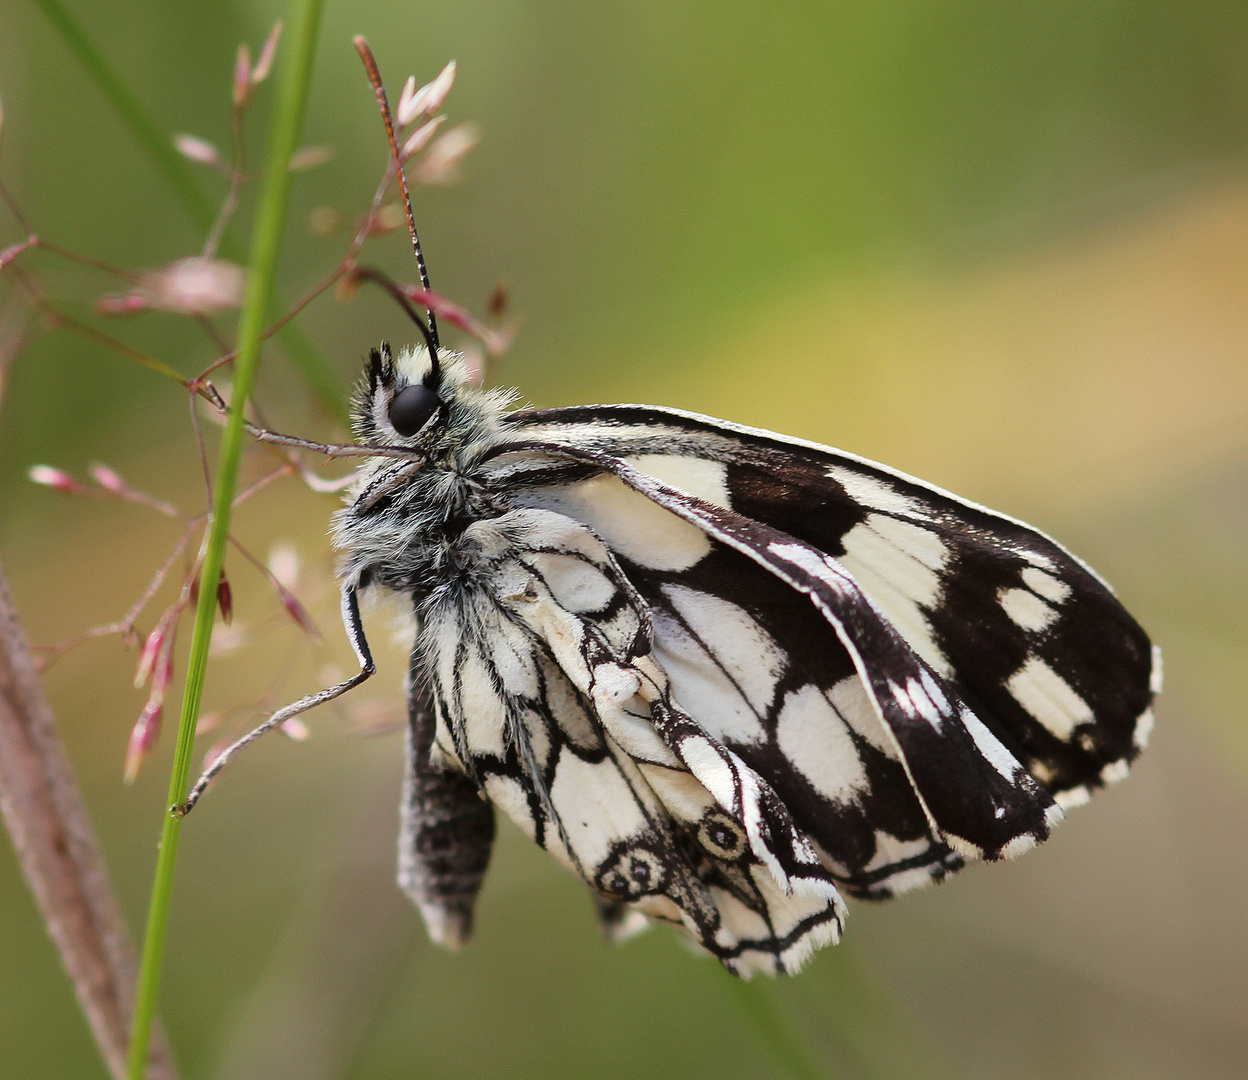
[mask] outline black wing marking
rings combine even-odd
[[[790,588],[808,597],[834,630],[899,751],[899,758],[937,833],[965,854],[989,858],[1015,855],[1044,839],[1062,811],[958,695],[957,685],[939,675],[877,609],[854,580],[831,556],[778,530],[687,494],[599,451],[552,444],[520,443],[500,449],[566,457],[598,466],[666,510],[758,564]]]
[[[1037,530],[913,478],[832,448],[674,410],[643,406],[591,406],[510,414],[515,435],[630,459],[636,465],[834,556],[933,669],[956,682],[962,697],[998,738],[1064,806],[1085,801],[1090,791],[1126,774],[1128,764],[1146,743],[1152,722],[1151,701],[1160,684],[1160,661],[1146,636],[1104,583],[1084,564]],[[516,455],[498,460],[511,486],[571,482],[593,475],[592,465]],[[690,463],[718,468],[707,490],[681,480]]]
[[[601,894],[610,926],[621,924],[621,905],[681,926],[737,973],[794,971],[814,949],[838,937],[844,910],[833,880],[774,792],[747,764],[705,733],[672,701],[662,670],[651,658],[652,634],[645,611],[606,548],[581,524],[547,511],[522,510],[470,526],[463,541],[475,555],[474,570],[462,588],[437,595],[422,609],[418,646],[437,701],[439,753],[464,769],[525,831]]]

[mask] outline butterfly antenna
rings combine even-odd
[[[354,42],[375,93],[385,127],[401,193],[409,232],[412,242],[422,287],[428,291],[432,291],[424,258],[415,223],[410,196],[388,100],[378,67],[370,47],[363,36],[356,36]],[[434,370],[438,369],[437,347],[439,343],[436,316],[433,310],[428,309],[428,320],[429,338],[432,342],[431,359]]]
[[[439,369],[437,354],[438,343],[433,330],[424,321],[404,292],[402,287],[384,272],[373,267],[357,266],[352,273],[353,279],[370,281],[382,287],[403,309],[420,330],[433,361],[432,371],[436,374]]]

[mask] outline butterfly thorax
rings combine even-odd
[[[464,471],[437,463],[391,464],[369,479],[355,500],[335,517],[335,539],[347,553],[340,570],[344,579],[364,586],[373,585],[412,595],[417,599],[472,575],[476,549],[462,535],[474,522],[499,516],[514,507],[510,500],[493,491],[470,469]]]

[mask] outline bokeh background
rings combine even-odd
[[[335,263],[345,239],[308,230],[312,208],[362,209],[385,163],[385,143],[349,38],[367,33],[393,86],[460,61],[449,112],[483,130],[458,187],[421,190],[416,205],[436,287],[478,311],[501,278],[524,325],[498,374],[536,404],[651,400],[829,442],[892,464],[1040,525],[1095,564],[1166,650],[1167,681],[1154,744],[1128,781],[1075,812],[1049,843],[1016,864],[972,868],[938,889],[851,912],[847,940],[796,977],[743,999],[718,970],[659,929],[617,950],[602,945],[583,888],[506,826],[480,902],[478,939],[458,957],[433,950],[393,883],[401,646],[383,647],[381,675],[351,703],[310,716],[307,743],[272,737],[233,767],[187,823],[175,897],[163,1013],[185,1077],[200,1079],[782,1077],[1207,1080],[1248,1076],[1248,498],[1248,7],[1233,0],[794,0],[642,0],[585,5],[533,0],[328,4],[306,140],[335,147],[334,161],[298,178],[281,290],[292,298]],[[0,403],[0,550],[33,640],[49,644],[123,612],[162,558],[176,530],[141,508],[61,496],[24,480],[29,465],[110,462],[135,483],[196,511],[203,502],[184,399],[178,388],[77,337],[48,331],[18,357]],[[197,251],[203,236],[31,1],[0,0],[3,176],[45,236],[84,254],[137,269]],[[132,927],[141,928],[168,773],[170,738],[131,789],[119,782],[125,740],[144,698],[130,686],[135,656],[107,638],[70,653],[47,673],[48,688]],[[238,42],[259,43],[280,9],[273,2],[66,1],[163,127],[228,144],[228,80]],[[335,501],[286,482],[242,512],[237,531],[262,555],[284,541],[301,554],[301,591],[327,632],[317,646],[284,627],[262,582],[236,559],[229,566],[248,644],[213,661],[206,708],[292,698],[350,659],[334,616],[325,525]],[[0,1078],[99,1078],[105,1075],[7,844],[0,845]],[[301,324],[346,388],[371,343],[413,336],[387,301],[363,292],[350,304],[320,300]],[[326,436],[334,427],[276,347],[268,355],[259,393],[277,427]],[[189,374],[213,352],[187,320],[153,314],[109,328]],[[28,261],[51,295],[82,315],[113,282],[40,253]],[[374,260],[411,279],[402,241],[378,240]],[[772,1051],[768,1024],[784,1025],[805,1066]],[[369,618],[379,642],[391,636],[382,610]],[[0,246],[21,238],[5,217]]]

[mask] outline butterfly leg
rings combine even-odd
[[[409,676],[409,723],[407,731],[407,761],[400,811],[399,861],[398,884],[419,908],[433,942],[458,950],[471,936],[473,906],[487,866],[495,831],[494,809],[472,779],[460,772],[442,767],[431,759],[437,724],[429,682],[414,657]]]
[[[275,712],[261,724],[223,750],[204,771],[188,794],[184,803],[171,809],[180,816],[187,814],[196,804],[208,785],[238,751],[264,734],[288,720],[316,706],[332,700],[361,684],[374,674],[376,669],[363,628],[356,586],[345,586],[342,591],[341,604],[343,621],[361,669],[357,674],[333,686],[307,696]]]

